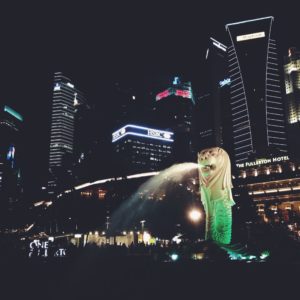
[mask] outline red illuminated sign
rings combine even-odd
[[[158,94],[157,93],[156,100],[157,101],[169,96],[170,94],[169,90],[168,89],[164,91]]]
[[[186,90],[176,90],[175,93],[176,96],[180,96],[186,98],[191,98],[191,94],[190,91]]]
[[[187,90],[182,90],[178,89],[174,90],[173,88],[170,88],[156,95],[156,101],[160,100],[169,96],[174,95],[185,98],[189,98],[190,99],[192,98],[191,93],[191,91]]]

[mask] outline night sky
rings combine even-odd
[[[78,88],[85,92],[89,101],[103,108],[103,124],[110,115],[104,112],[111,111],[114,104],[109,92],[116,81],[138,89],[142,92],[150,89],[152,83],[163,77],[182,75],[191,81],[198,92],[205,91],[207,85],[204,62],[209,37],[211,36],[226,44],[227,40],[225,25],[227,23],[273,15],[275,19],[278,46],[285,54],[290,46],[300,47],[300,24],[299,11],[287,1],[280,5],[271,0],[268,4],[262,1],[250,1],[246,4],[242,1],[237,5],[229,1],[203,3],[204,1],[182,2],[164,1],[165,5],[157,4],[152,1],[114,1],[110,4],[98,0],[98,5],[87,4],[82,1],[82,5],[76,5],[71,1],[62,3],[51,1],[49,5],[41,4],[27,4],[0,5],[0,75],[1,79],[0,102],[10,105],[24,115],[26,126],[25,134],[26,140],[26,169],[32,184],[37,185],[42,184],[48,166],[49,130],[53,72],[61,71],[71,78]]]

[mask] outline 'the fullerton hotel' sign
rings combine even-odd
[[[266,158],[262,159],[258,159],[254,161],[247,162],[235,164],[239,168],[251,167],[263,165],[272,163],[276,163],[280,162],[289,161],[289,156],[280,156],[278,157]]]

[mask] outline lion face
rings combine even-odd
[[[225,189],[232,189],[231,174],[231,170],[230,159],[226,151],[218,147],[213,147],[215,148],[210,148],[202,150],[198,155],[199,175],[200,184],[201,186],[205,185],[206,187],[210,187],[214,186],[214,190]]]
[[[205,177],[212,177],[216,171],[218,167],[217,161],[219,154],[219,149],[221,148],[209,148],[211,149],[206,149],[202,151],[198,154],[198,163],[201,170],[202,175]]]
[[[214,176],[214,174],[217,168],[217,162],[215,157],[208,157],[210,158],[200,160],[199,165],[199,166],[204,177],[209,177]]]

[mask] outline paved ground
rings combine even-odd
[[[264,296],[267,300],[274,296],[280,296],[286,299],[294,293],[298,293],[297,288],[300,276],[300,265],[292,264],[244,263],[231,262],[227,263],[178,262],[172,263],[158,263],[142,260],[115,260],[111,261],[95,260],[91,257],[82,257],[72,261],[55,261],[49,262],[29,260],[12,263],[1,263],[1,280],[0,299],[39,299],[43,300],[72,299],[212,299],[224,298],[229,299],[236,298],[243,299],[247,298],[260,299]]]

